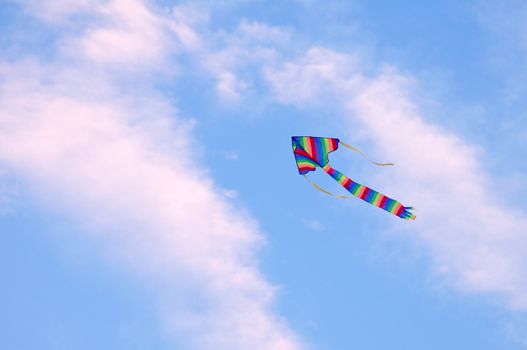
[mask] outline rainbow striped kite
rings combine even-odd
[[[329,164],[328,154],[336,150],[340,144],[355,152],[362,154],[363,153],[354,147],[344,143],[336,138],[315,137],[307,136],[294,136],[292,139],[292,145],[298,169],[300,174],[305,176],[308,181],[317,189],[329,195],[339,198],[347,198],[351,196],[337,196],[325,190],[307,178],[306,174],[311,171],[315,171],[317,166],[321,168],[354,196],[406,220],[410,219],[414,220],[416,216],[410,212],[413,208],[404,206],[399,202],[384,195],[368,187],[355,182],[337,170],[333,169]],[[393,165],[393,163],[381,163],[371,162],[377,165],[382,166]]]

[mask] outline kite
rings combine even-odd
[[[341,141],[337,138],[316,137],[306,136],[294,136],[292,139],[292,146],[299,173],[305,177],[315,188],[329,195],[339,198],[349,198],[352,196],[337,196],[325,190],[307,178],[306,174],[311,171],[315,171],[317,167],[321,168],[329,175],[354,196],[359,198],[373,205],[389,212],[403,219],[410,219],[414,220],[416,216],[410,212],[413,208],[404,206],[399,202],[384,195],[366,186],[360,184],[354,181],[329,165],[328,154],[336,150],[340,144],[347,148],[364,156],[360,150]],[[383,163],[371,162],[376,165],[381,166],[386,166],[393,165],[393,163]]]

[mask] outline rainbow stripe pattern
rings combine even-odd
[[[328,174],[353,195],[373,205],[391,213],[403,219],[410,219],[414,220],[417,217],[409,211],[414,208],[404,206],[399,202],[384,195],[366,186],[359,184],[329,165],[328,154],[338,149],[339,139],[335,138],[331,138],[304,136],[296,136],[292,138],[292,145],[299,173],[304,175],[311,171],[315,171],[317,166],[322,168]]]
[[[315,170],[317,166],[322,167],[326,165],[329,161],[328,156],[329,153],[335,151],[338,147],[339,140],[335,138],[311,137],[300,136],[298,137],[293,137],[293,149],[299,172],[302,175]]]

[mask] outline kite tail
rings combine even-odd
[[[409,211],[414,208],[403,206],[401,203],[365,186],[355,182],[337,170],[326,164],[322,169],[353,195],[373,205],[389,212],[403,219],[411,219],[413,220],[417,217]]]

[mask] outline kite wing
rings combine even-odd
[[[342,142],[336,138],[315,137],[307,136],[294,136],[292,139],[292,145],[295,158],[299,173],[307,178],[306,174],[311,171],[315,171],[317,167],[321,168],[354,196],[404,219],[415,219],[415,215],[409,211],[414,208],[404,206],[399,202],[384,195],[366,186],[359,184],[329,165],[329,161],[328,154],[338,149],[339,143],[356,152],[363,154],[359,150]],[[327,194],[334,196],[333,194],[323,189],[308,179],[309,182],[318,189]],[[391,163],[381,163],[371,162],[379,166],[394,165]],[[334,197],[345,198],[350,196],[336,196]]]
[[[332,138],[301,136],[292,137],[292,145],[295,157],[299,172],[302,175],[315,170],[317,166],[319,167],[323,167],[329,162],[328,155],[329,153],[337,150],[340,139]]]

